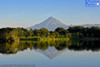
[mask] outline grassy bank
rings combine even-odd
[[[84,37],[74,36],[69,40],[78,41],[89,41],[100,40],[100,37]]]
[[[70,39],[71,38],[57,38],[45,37],[21,37],[20,40],[23,41],[51,41],[60,40],[64,40],[69,41],[67,40],[78,41],[89,41],[96,40],[100,40],[100,38],[87,37],[81,37],[83,38],[78,37],[74,37]]]
[[[80,40],[87,41],[91,41],[96,40],[100,40],[100,38],[89,37],[85,37]]]
[[[49,41],[56,40],[69,40],[69,38],[56,38],[44,37],[22,37],[20,38],[21,42],[23,40],[33,41],[37,41],[42,40],[40,41],[44,40],[42,41],[49,40]]]

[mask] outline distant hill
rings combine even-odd
[[[100,27],[100,24],[85,24],[83,25],[69,25],[68,27],[80,26],[87,27],[92,27],[93,26]]]
[[[95,26],[100,27],[100,24],[85,24],[80,26],[89,27]]]
[[[43,28],[43,27],[48,29],[50,31],[54,31],[56,28],[61,27],[65,28],[66,30],[67,26],[58,20],[52,17],[49,17],[48,19],[39,24],[37,24],[28,28],[29,31],[30,28],[34,29],[38,29]]]

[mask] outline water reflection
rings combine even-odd
[[[85,50],[89,51],[87,50],[95,51],[99,51],[100,49],[100,42],[98,41],[82,41],[78,42],[74,41],[23,41],[19,42],[7,43],[0,43],[0,53],[3,54],[15,54],[19,51],[23,51],[29,48],[30,50],[35,49],[36,51],[41,53],[47,56],[52,59],[53,58],[59,55],[65,51],[66,49],[76,51],[81,51]]]
[[[65,52],[66,52],[67,48],[59,51],[59,49],[58,51],[55,47],[51,46],[53,47],[49,47],[47,50],[43,51],[39,49],[36,49],[37,52],[41,53],[50,59],[56,58],[58,56]]]

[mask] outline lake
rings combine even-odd
[[[78,41],[80,42],[74,41],[23,41],[16,43],[17,42],[9,43],[0,43],[0,65],[12,65],[10,64],[16,65],[14,64],[19,65],[25,64],[29,65],[32,65],[36,67],[100,67],[100,41]]]

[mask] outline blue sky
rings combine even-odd
[[[41,22],[47,19],[47,18],[52,16],[53,17],[59,20],[65,24],[68,25],[72,24],[72,25],[89,24],[100,24],[100,6],[96,7],[89,7],[85,6],[85,0],[0,0],[0,28],[3,27],[26,27],[24,28],[31,26],[32,26]]]

